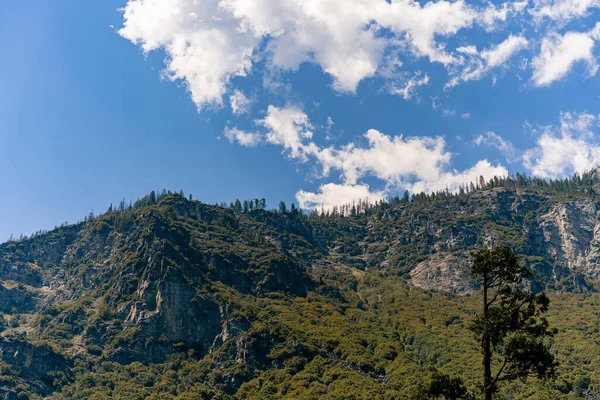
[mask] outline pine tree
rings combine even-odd
[[[281,213],[285,213],[287,212],[287,208],[285,203],[284,201],[280,201],[279,204],[279,212]]]
[[[401,202],[405,204],[409,202],[409,198],[410,194],[408,190],[405,190],[403,196],[401,200]]]
[[[241,201],[238,199],[236,199],[234,204],[233,207],[233,211],[237,213],[241,213],[242,209]]]
[[[492,249],[483,249],[472,253],[472,266],[470,274],[482,284],[483,303],[482,312],[475,317],[468,329],[474,332],[481,346],[483,357],[484,379],[483,392],[485,400],[491,400],[494,394],[498,392],[500,383],[518,379],[525,380],[532,375],[540,379],[553,378],[557,364],[546,343],[546,339],[552,338],[556,332],[542,315],[548,310],[549,300],[545,293],[533,294],[519,288],[524,280],[532,276],[532,272],[520,262],[518,256],[507,246],[502,246]],[[492,366],[496,357],[500,366],[496,372],[492,374]]]

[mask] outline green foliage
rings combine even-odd
[[[286,203],[284,201],[280,201],[278,211],[281,213],[286,213],[287,211]]]
[[[98,220],[94,226],[93,231],[99,234],[104,235],[108,234],[111,230],[110,226],[107,222],[102,220]]]
[[[455,377],[451,377],[446,374],[441,374],[436,372],[432,377],[426,392],[427,395],[435,399],[439,398],[443,398],[447,400],[452,400],[468,398],[470,397],[462,379]]]
[[[484,377],[483,390],[485,399],[491,399],[493,395],[499,391],[500,382],[520,379],[525,382],[531,374],[541,380],[553,378],[555,374],[556,364],[554,355],[550,352],[546,340],[553,337],[557,331],[549,328],[549,322],[541,315],[548,311],[549,300],[545,293],[529,293],[515,286],[523,283],[523,279],[530,277],[532,273],[519,261],[518,257],[509,246],[504,245],[491,249],[482,249],[472,253],[472,266],[470,272],[481,283],[483,296],[483,312],[479,313],[470,323],[469,328],[480,342],[483,356]],[[500,359],[500,367],[493,374],[491,369],[494,355],[494,351]]]
[[[545,296],[519,291],[520,285],[503,291],[486,324],[495,328],[493,368],[501,368],[503,355],[509,356],[513,371],[524,371],[526,364],[536,375],[526,381],[506,381],[497,394],[507,399],[576,398],[589,389],[598,391],[600,363],[597,347],[600,322],[600,296],[593,292],[593,284],[555,264],[550,257],[536,252],[522,228],[534,223],[559,197],[595,198],[588,186],[598,184],[589,177],[573,178],[573,182],[545,183],[521,177],[495,180],[455,195],[445,192],[409,195],[372,204],[365,200],[306,215],[294,208],[268,211],[264,199],[247,199],[222,208],[189,200],[180,193],[156,192],[130,205],[124,201],[104,215],[28,239],[0,245],[0,262],[16,266],[34,296],[44,296],[44,282],[52,282],[57,295],[34,314],[15,309],[4,335],[32,342],[42,341],[74,362],[73,375],[52,374],[52,397],[59,399],[315,399],[399,399],[432,397],[461,398],[480,389],[479,342],[465,326],[481,326],[481,294],[459,296],[422,290],[407,282],[415,266],[433,256],[464,254],[481,245],[482,236],[496,243],[509,243],[518,253],[527,253],[523,267],[549,273],[535,277],[536,288],[556,288]],[[22,392],[33,396],[38,387],[18,369],[6,365],[0,372],[0,388],[14,388],[24,384]],[[554,382],[543,382],[551,357],[540,359],[545,353],[559,361]],[[172,327],[198,315],[194,328],[177,337]],[[550,353],[538,333],[550,332],[549,325],[558,327]],[[204,343],[194,343],[189,337],[211,326],[217,327]],[[506,268],[495,271],[506,280],[512,276],[509,253]],[[507,328],[506,321],[521,327],[519,331]]]

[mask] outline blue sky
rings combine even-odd
[[[123,198],[134,200],[153,189],[181,189],[208,203],[265,196],[272,207],[281,199],[307,207],[328,206],[362,197],[377,199],[409,190],[453,189],[475,177],[521,171],[549,178],[565,176],[600,165],[599,119],[600,81],[597,74],[600,49],[599,1],[595,0],[539,0],[527,2],[423,2],[372,0],[130,0],[1,2],[0,7],[0,75],[0,237],[0,241],[82,218],[92,210],[97,213]]]

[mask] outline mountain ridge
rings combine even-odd
[[[318,397],[301,378],[312,368],[345,372],[329,383],[310,378],[326,396],[345,390],[335,382],[359,382],[358,395],[364,390],[382,398],[402,398],[416,394],[431,368],[460,372],[473,363],[464,357],[446,347],[441,340],[461,340],[463,350],[472,340],[459,329],[474,311],[472,299],[475,287],[467,276],[469,252],[477,247],[509,243],[538,275],[531,285],[534,290],[550,289],[569,306],[576,299],[595,299],[600,200],[595,197],[596,178],[583,183],[562,191],[546,187],[483,187],[473,192],[401,199],[367,206],[346,216],[253,210],[246,213],[189,200],[176,192],[129,210],[113,211],[33,237],[0,245],[0,300],[2,349],[16,349],[27,358],[19,359],[2,350],[0,366],[12,380],[1,384],[6,398],[17,395],[80,398],[103,395],[122,398],[102,385],[82,388],[82,380],[109,376],[122,389],[110,370],[127,371],[136,367],[163,381],[176,362],[191,370],[202,369],[201,379],[182,385],[187,389],[169,394],[174,398],[185,393],[202,393],[201,398],[245,398],[264,395],[268,381],[277,391],[269,396],[296,398],[300,390]],[[440,352],[464,361],[462,366],[446,356],[420,359],[414,337],[431,352]],[[36,356],[57,359],[52,370],[29,370]],[[142,398],[162,391],[153,384],[136,386]],[[573,394],[578,372],[569,383],[561,391]]]

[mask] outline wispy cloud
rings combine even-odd
[[[245,114],[249,113],[252,104],[252,100],[246,97],[242,91],[236,89],[233,93],[229,98],[230,100],[230,104],[233,114],[238,115]]]
[[[421,71],[417,71],[412,77],[403,83],[401,87],[393,86],[390,89],[390,93],[395,95],[399,95],[405,99],[403,100],[408,100],[414,96],[419,87],[427,85],[430,83],[430,78],[427,74],[423,74]]]
[[[237,143],[243,146],[248,147],[253,147],[259,144],[262,139],[260,134],[252,132],[246,132],[242,130],[235,128],[225,128],[223,135],[232,143]]]
[[[475,46],[460,47],[456,50],[463,54],[464,64],[456,68],[452,74],[453,76],[445,87],[450,88],[464,82],[481,79],[490,71],[503,65],[515,54],[528,46],[528,40],[522,36],[509,35],[509,37],[499,44],[478,52]]]
[[[500,136],[493,132],[489,131],[484,134],[477,136],[474,141],[475,145],[480,146],[490,146],[496,148],[505,156],[507,161],[511,163],[516,162],[519,158],[518,153],[514,147],[512,143],[504,139]]]

